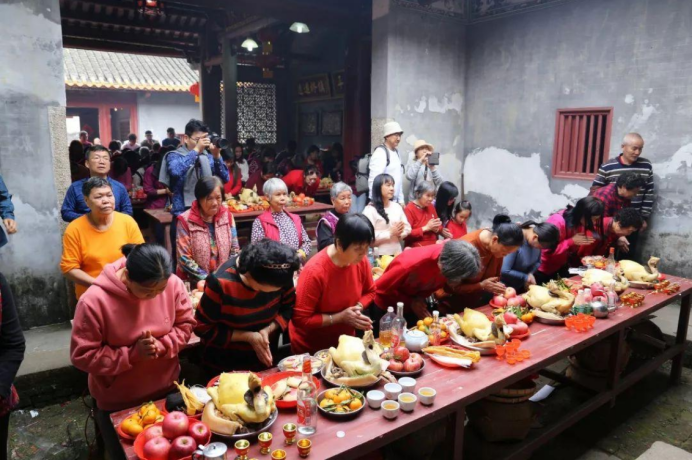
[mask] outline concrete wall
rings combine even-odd
[[[692,199],[689,176],[692,163],[692,35],[689,31],[692,3],[686,0],[583,0],[560,3],[544,9],[468,26],[466,31],[467,43],[465,163],[466,188],[474,205],[476,222],[487,222],[496,212],[507,212],[517,217],[545,218],[552,212],[585,195],[590,182],[568,182],[550,178],[555,125],[555,112],[557,108],[610,106],[614,108],[610,156],[619,154],[620,138],[628,131],[639,131],[646,140],[644,155],[653,162],[660,194],[642,255],[654,254],[661,257],[663,270],[691,277],[692,273],[690,239]]]
[[[58,268],[61,254],[61,222],[58,209],[69,181],[69,169],[65,123],[65,99],[59,0],[4,0],[0,5],[0,27],[4,35],[4,45],[0,47],[0,61],[6,64],[0,72],[3,91],[0,96],[0,171],[13,197],[19,233],[11,236],[9,244],[0,250],[0,270],[8,278],[13,289],[23,327],[27,328],[66,320],[68,316],[66,286]]]
[[[148,130],[152,131],[155,139],[161,141],[166,138],[166,131],[168,127],[174,127],[177,133],[184,133],[185,126],[190,118],[201,118],[200,104],[195,102],[194,96],[189,93],[153,92],[145,93],[138,93],[137,100],[139,126],[138,133],[138,139],[144,139],[144,133]]]
[[[405,131],[399,150],[406,162],[411,154],[412,146],[418,138],[433,144],[441,154],[441,170],[443,177],[459,186],[461,179],[461,162],[464,149],[464,111],[465,53],[464,24],[460,19],[439,15],[416,8],[408,8],[406,3],[389,0],[373,0],[372,90],[371,108],[372,120],[372,147],[381,144],[384,122],[391,120],[397,120]]]

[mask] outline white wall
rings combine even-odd
[[[155,139],[162,141],[166,136],[167,127],[173,127],[177,133],[183,133],[185,126],[190,118],[201,118],[200,105],[196,103],[192,94],[188,93],[151,92],[149,93],[141,93],[137,96],[139,128],[138,139],[143,139],[146,130],[152,130]]]

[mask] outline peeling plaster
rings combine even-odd
[[[444,113],[448,111],[453,110],[461,114],[463,103],[463,96],[459,93],[454,93],[451,96],[446,94],[441,101],[435,96],[430,96],[428,100],[429,112]]]
[[[520,157],[507,150],[493,147],[475,150],[465,160],[464,169],[466,191],[487,195],[513,216],[539,215],[542,220],[571,202],[588,194],[588,189],[575,184],[567,185],[559,195],[552,192],[548,177],[541,167],[539,152],[527,157]],[[529,181],[531,186],[526,186]]]
[[[407,144],[413,146],[418,139],[418,137],[414,134],[410,134],[412,135],[407,136],[405,140]]]
[[[425,110],[427,105],[426,103],[426,99],[425,97],[421,97],[421,99],[417,102],[417,106],[415,107],[414,108],[415,111],[419,113],[423,113]]]
[[[638,111],[631,117],[630,121],[627,126],[626,130],[631,132],[632,131],[637,131],[646,124],[649,120],[651,116],[660,112],[653,105],[649,104],[649,100],[647,98],[644,102],[640,108],[640,111]],[[649,141],[651,140],[651,136],[649,136]]]
[[[684,162],[688,168],[692,168],[692,143],[688,143],[677,150],[667,161],[653,164],[654,173],[663,179],[667,176],[679,173]]]
[[[624,102],[628,104],[633,104],[635,100],[633,95],[631,94],[627,94],[625,97]]]

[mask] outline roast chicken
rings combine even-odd
[[[622,273],[622,267],[618,268],[618,273],[612,274],[604,270],[596,269],[587,269],[582,278],[582,286],[589,287],[596,282],[600,283],[604,286],[610,286],[613,281],[615,281],[615,291],[618,293],[625,291],[629,286],[629,281]]]
[[[337,348],[332,347],[328,350],[334,364],[344,371],[347,377],[364,376],[369,375],[378,376],[387,369],[387,362],[379,357],[384,351],[380,345],[376,342],[372,331],[366,331],[362,339],[342,334],[339,338],[339,343]]]
[[[562,316],[566,315],[570,310],[575,300],[575,296],[569,292],[562,290],[554,281],[550,281],[547,287],[536,285],[529,286],[529,291],[523,295],[531,307],[550,313]]]
[[[276,408],[273,393],[269,386],[262,388],[260,379],[255,373],[222,373],[219,379],[219,386],[210,388],[207,390],[212,399],[214,406],[230,420],[247,423],[260,423],[266,421]]]
[[[461,332],[465,337],[483,342],[487,342],[501,344],[505,343],[506,340],[504,328],[506,325],[503,314],[495,317],[495,322],[491,321],[486,315],[478,311],[466,307],[462,316],[454,313],[454,318],[459,326]]]
[[[630,281],[645,282],[651,283],[657,280],[659,275],[659,272],[657,268],[660,259],[652,256],[648,261],[647,268],[636,262],[628,260],[621,260],[619,263],[621,269],[624,273],[625,278]]]

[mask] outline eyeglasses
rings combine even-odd
[[[196,138],[192,137],[190,137],[190,139],[196,142],[200,142],[198,141],[202,139],[208,138],[208,134]]]
[[[98,161],[102,161],[106,162],[110,161],[110,157],[108,156],[92,156],[91,155],[90,160]]]

